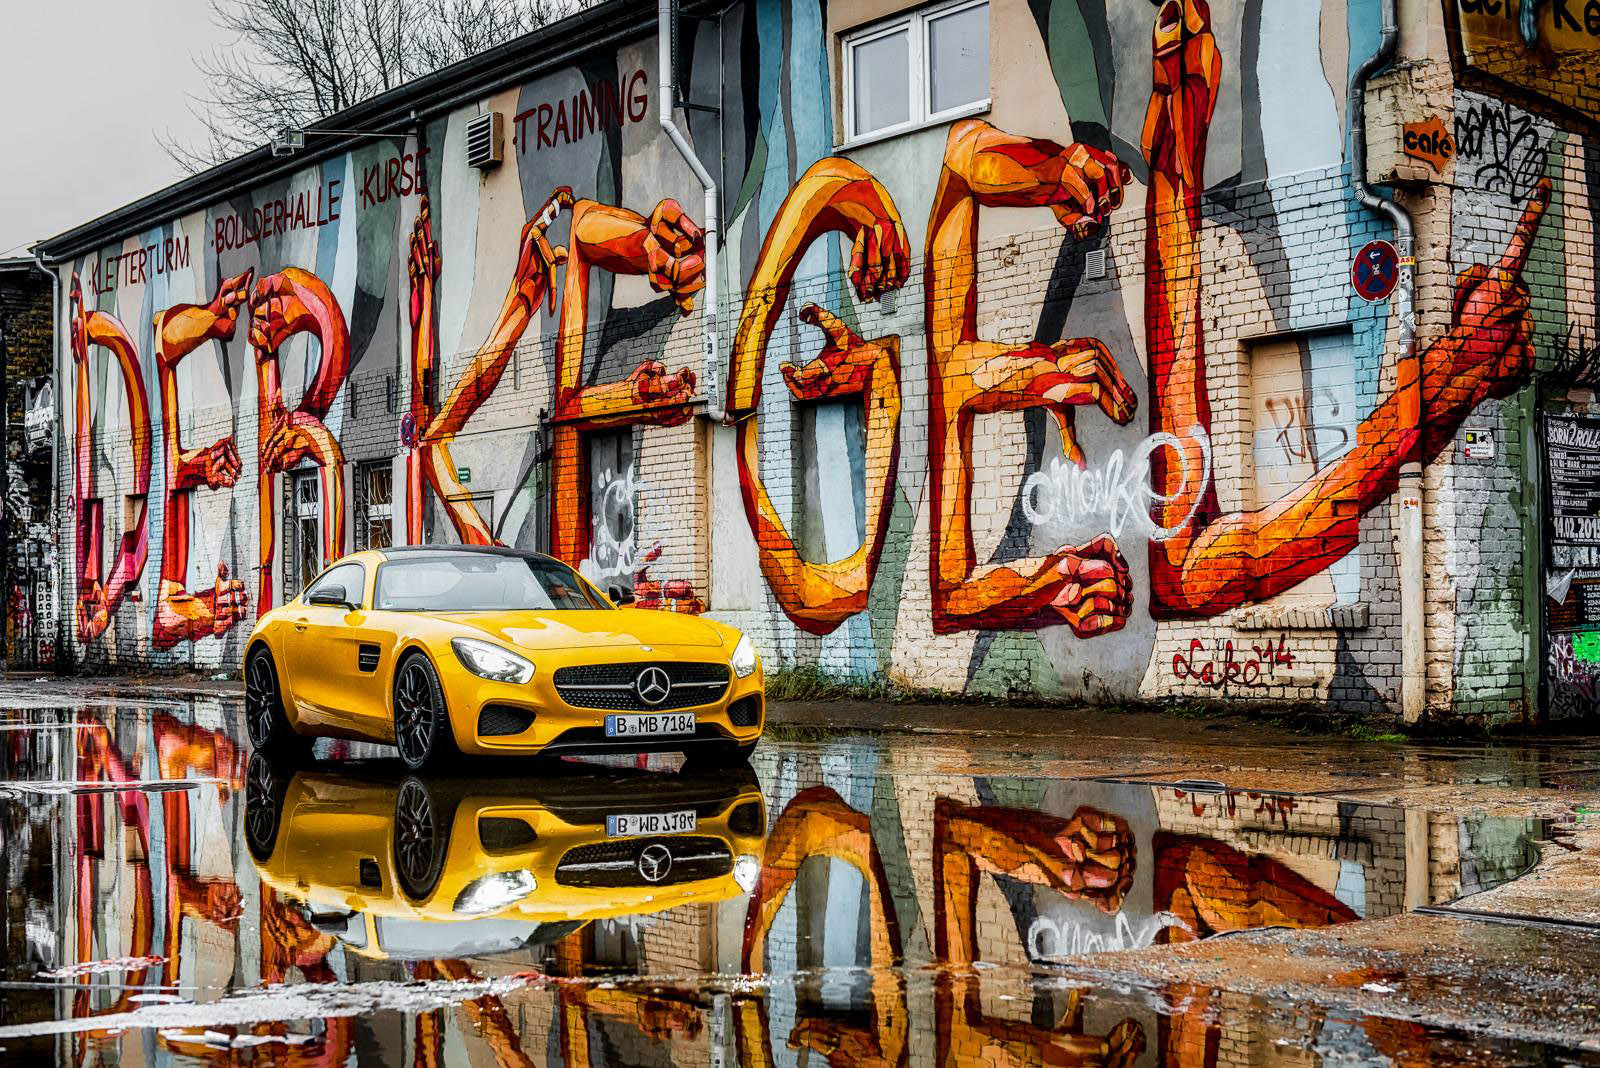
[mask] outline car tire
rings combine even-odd
[[[264,863],[270,860],[276,848],[282,817],[282,812],[290,771],[258,748],[252,755],[247,767],[245,783],[245,838],[250,853],[256,861]]]
[[[395,744],[406,767],[412,771],[436,768],[459,755],[438,675],[428,658],[420,653],[413,653],[401,660],[396,673],[393,694]]]
[[[424,901],[438,886],[445,864],[455,806],[444,803],[424,781],[415,776],[408,776],[402,782],[396,794],[393,836],[393,857],[397,880],[405,894],[414,901]]]
[[[692,767],[727,768],[736,767],[747,764],[759,740],[746,743],[740,743],[732,741],[720,741],[707,744],[686,754],[686,764]]]
[[[303,754],[309,749],[310,741],[295,732],[285,713],[283,695],[275,662],[269,650],[263,645],[258,645],[247,655],[245,671],[245,711],[248,736],[254,750],[287,755]]]

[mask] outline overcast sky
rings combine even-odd
[[[24,255],[28,243],[59,233],[172,183],[184,175],[155,140],[164,131],[192,141],[202,130],[188,108],[189,97],[206,89],[192,60],[230,39],[211,23],[209,0],[0,0],[4,21],[0,33],[0,241],[0,256]]]

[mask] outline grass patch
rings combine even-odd
[[[1355,741],[1369,743],[1403,743],[1409,741],[1409,736],[1399,731],[1378,729],[1364,722],[1358,722],[1350,726],[1346,732],[1347,736]]]
[[[841,675],[815,665],[784,666],[770,671],[765,676],[767,698],[771,701],[801,702],[870,701],[904,704],[993,705],[1008,703],[1007,695],[954,693],[928,688],[906,686],[882,674],[863,677]],[[1043,705],[1069,702],[1052,702],[1018,694],[1015,699]]]

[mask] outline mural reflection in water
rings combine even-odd
[[[1389,915],[1512,875],[1528,860],[1529,822],[1453,817],[1311,797],[1188,790],[1166,785],[963,775],[939,770],[923,749],[885,742],[764,747],[751,770],[702,774],[672,769],[676,758],[650,758],[646,767],[547,762],[498,780],[471,766],[458,775],[417,777],[349,742],[331,746],[313,766],[245,756],[231,702],[60,710],[55,719],[3,734],[8,876],[23,905],[6,916],[6,980],[39,984],[27,998],[8,998],[0,1045],[56,1063],[237,1061],[242,1047],[268,1045],[281,1063],[766,1064],[1228,1064],[1278,1033],[1250,999],[1213,990],[1167,989],[1139,998],[1064,984],[1056,963],[1068,955],[1179,942],[1262,926],[1307,927]],[[1371,1050],[1422,1059],[1437,1036],[1389,1020],[1339,1024]],[[1314,1041],[1325,1024],[1316,1014],[1294,1021],[1296,1042]]]

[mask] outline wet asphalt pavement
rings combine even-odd
[[[920,735],[907,708],[802,709],[771,730],[747,769],[683,769],[675,757],[539,764],[478,763],[413,777],[382,747],[321,741],[312,760],[289,764],[248,753],[239,698],[229,691],[49,682],[0,683],[0,827],[6,876],[0,981],[0,1062],[29,1064],[1056,1065],[1600,1064],[1600,934],[1576,905],[1593,869],[1561,869],[1550,857],[1592,861],[1585,803],[1600,796],[1600,744],[1405,749],[1297,742],[1231,726],[1158,723],[1086,713],[1055,734]],[[905,729],[866,732],[802,726],[829,717]]]

